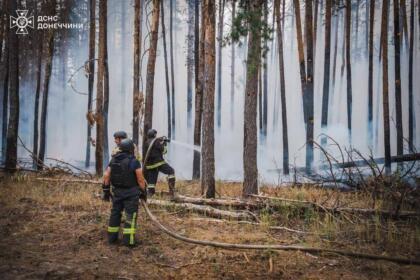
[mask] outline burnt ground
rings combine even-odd
[[[108,245],[106,241],[106,226],[110,205],[98,199],[99,187],[95,185],[60,183],[45,183],[26,178],[17,177],[13,179],[0,178],[0,271],[1,279],[215,279],[420,279],[420,266],[400,265],[384,261],[373,261],[354,259],[336,255],[314,255],[301,252],[267,251],[232,251],[194,245],[175,240],[163,233],[147,219],[142,208],[139,215],[137,238],[139,245],[131,250],[121,245]],[[180,233],[193,238],[239,243],[291,244],[313,246],[326,246],[339,249],[349,248],[363,250],[370,252],[384,252],[382,245],[370,242],[358,243],[354,239],[344,240],[321,241],[300,236],[282,231],[270,231],[266,227],[228,222],[220,222],[177,209],[151,208],[155,215],[168,227]],[[408,256],[418,256],[419,243],[417,231],[412,244],[407,245],[415,251],[407,252]]]

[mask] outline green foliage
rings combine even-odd
[[[247,36],[249,33],[254,34],[261,34],[261,40],[262,56],[264,57],[267,53],[269,49],[268,47],[264,47],[264,42],[272,40],[273,29],[269,26],[268,22],[263,20],[263,12],[264,6],[260,4],[260,7],[254,11],[251,11],[250,6],[251,1],[241,0],[239,4],[238,10],[233,20],[233,24],[229,33],[225,36],[224,41],[224,45],[235,43],[242,45],[241,38]]]

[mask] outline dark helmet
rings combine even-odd
[[[147,133],[147,137],[150,138],[155,138],[157,134],[157,131],[154,129],[149,129]]]
[[[125,152],[132,153],[134,152],[134,142],[130,139],[123,139],[119,145],[118,146],[121,151],[121,152]]]
[[[126,139],[127,137],[127,133],[124,131],[119,131],[115,132],[113,136],[115,137],[113,138],[119,138]]]

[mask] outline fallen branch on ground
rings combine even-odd
[[[207,246],[232,250],[236,249],[267,250],[299,251],[313,253],[330,253],[357,258],[376,260],[384,260],[402,264],[409,264],[420,265],[420,260],[416,260],[394,257],[361,253],[343,250],[328,249],[311,247],[307,247],[291,245],[281,245],[259,244],[238,244],[194,239],[186,237],[168,229],[158,221],[156,217],[152,214],[147,205],[148,204],[141,199],[141,203],[144,208],[147,215],[157,227],[170,236],[176,239],[184,242],[198,245]]]
[[[245,212],[230,211],[217,209],[209,206],[197,205],[190,203],[176,203],[163,200],[149,199],[147,204],[166,207],[181,208],[211,217],[216,218],[230,219],[241,220],[254,220],[253,216]]]
[[[39,181],[54,182],[62,182],[64,181],[68,183],[78,183],[95,184],[102,184],[102,182],[100,181],[89,180],[81,179],[65,179],[47,178],[38,177],[35,179]]]
[[[195,218],[192,220],[220,223],[242,224],[246,224],[258,226],[264,226],[260,223],[245,221],[237,221],[237,222],[220,219],[202,218]],[[301,234],[314,234],[314,233],[303,231],[293,229],[281,226],[268,226],[268,229],[273,230],[279,230],[291,232]]]
[[[354,208],[346,207],[337,207],[339,208],[326,207],[319,204],[313,202],[289,199],[278,197],[271,197],[260,195],[250,195],[253,197],[260,199],[271,200],[275,200],[282,201],[290,203],[299,204],[310,205],[317,209],[325,212],[338,213],[346,212],[347,213],[367,215],[377,215],[381,216],[385,218],[392,218],[396,217],[394,211],[381,210],[375,209]],[[420,213],[413,211],[402,211],[398,214],[397,218],[420,218]]]
[[[261,208],[261,205],[257,203],[251,201],[247,201],[235,199],[207,199],[203,198],[189,197],[181,195],[177,195],[176,199],[175,197],[175,202],[186,203],[190,203],[199,205],[220,206],[237,208],[244,209],[256,209]]]

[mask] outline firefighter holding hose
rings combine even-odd
[[[175,197],[175,172],[173,168],[164,160],[163,156],[167,151],[167,144],[171,141],[166,137],[156,137],[158,132],[154,129],[150,129],[147,133],[147,138],[144,151],[147,153],[144,155],[145,177],[148,185],[147,188],[149,196],[155,194],[155,187],[158,179],[159,171],[167,175],[168,181],[169,193],[172,199]]]

